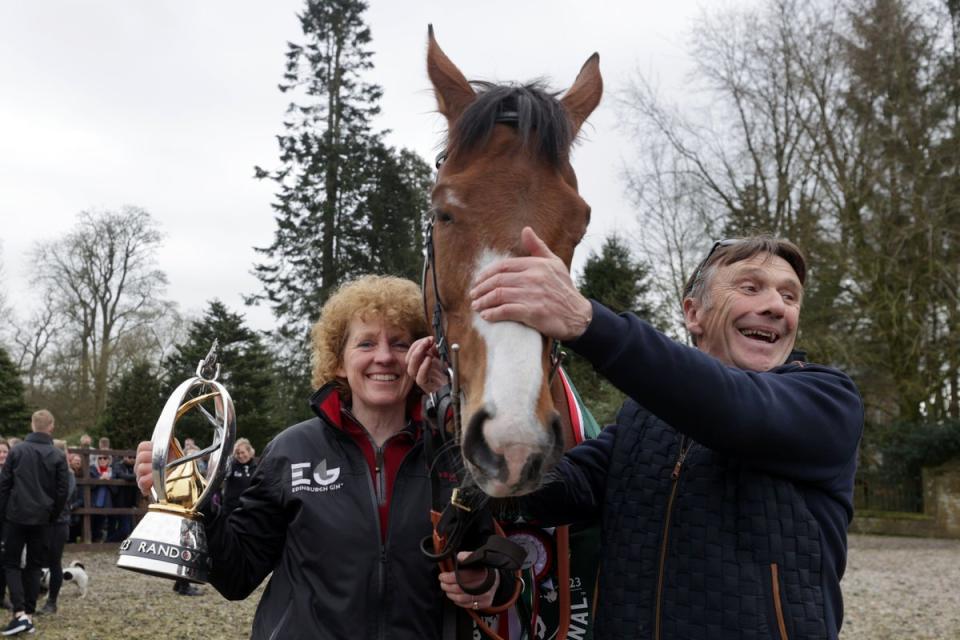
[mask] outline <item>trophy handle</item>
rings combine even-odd
[[[180,384],[168,399],[156,424],[152,437],[152,454],[153,498],[160,503],[168,502],[166,491],[166,477],[168,470],[191,459],[210,454],[203,490],[192,509],[199,511],[212,499],[212,495],[219,487],[226,473],[226,466],[233,449],[236,433],[236,416],[232,399],[224,386],[214,380],[209,380],[199,377],[193,377]],[[211,416],[202,406],[198,407],[215,429],[211,446],[184,459],[183,452],[178,441],[174,438],[176,423],[189,408],[199,404],[199,399],[214,398],[216,416]],[[214,392],[184,402],[188,395],[196,387],[211,387]],[[169,455],[172,448],[175,460],[169,461]]]

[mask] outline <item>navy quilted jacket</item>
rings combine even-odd
[[[846,530],[852,516],[853,481],[863,418],[862,402],[852,381],[836,369],[794,362],[763,373],[742,371],[673,341],[630,314],[616,315],[594,302],[594,318],[586,334],[570,345],[629,397],[613,427],[568,452],[544,488],[523,506],[546,524],[601,519],[603,542],[596,638],[676,639],[717,638],[836,639],[843,619],[840,583],[846,559]]]

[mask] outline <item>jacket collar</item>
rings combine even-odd
[[[310,405],[315,414],[325,422],[341,430],[346,430],[356,425],[349,418],[348,406],[343,402],[338,385],[332,381],[311,394]],[[422,421],[422,415],[421,402],[413,402],[407,413],[408,423],[407,430],[414,426],[414,435],[419,435],[419,426]]]
[[[32,432],[27,434],[23,441],[30,442],[41,443],[46,444],[53,445],[53,439],[51,435],[47,433],[39,432]]]

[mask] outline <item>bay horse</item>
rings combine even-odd
[[[567,394],[556,372],[553,341],[517,322],[487,322],[471,311],[469,293],[477,274],[487,265],[509,256],[521,255],[520,230],[528,225],[569,268],[575,248],[585,234],[591,209],[578,193],[576,177],[570,163],[570,149],[583,123],[597,106],[603,93],[598,54],[594,53],[584,64],[570,89],[559,99],[538,83],[519,86],[469,82],[437,44],[431,25],[428,32],[427,67],[440,112],[446,118],[448,133],[431,197],[432,211],[424,276],[424,296],[440,348],[456,342],[459,346],[457,376],[463,394],[461,452],[471,476],[485,493],[496,498],[533,492],[572,441]]]

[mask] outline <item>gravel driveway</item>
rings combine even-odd
[[[960,541],[851,535],[847,572],[843,582],[846,612],[841,640],[960,640]],[[80,558],[91,577],[88,597],[81,599],[75,586],[69,583],[63,586],[59,614],[36,618],[37,638],[63,640],[160,638],[167,640],[248,638],[253,615],[260,592],[241,602],[227,602],[207,586],[200,597],[187,597],[174,594],[169,581],[145,577],[115,568],[115,553],[66,553],[65,563]]]
[[[845,618],[840,640],[954,640],[960,638],[960,540],[925,539],[860,535],[851,535],[847,569],[842,585],[845,603]]]

